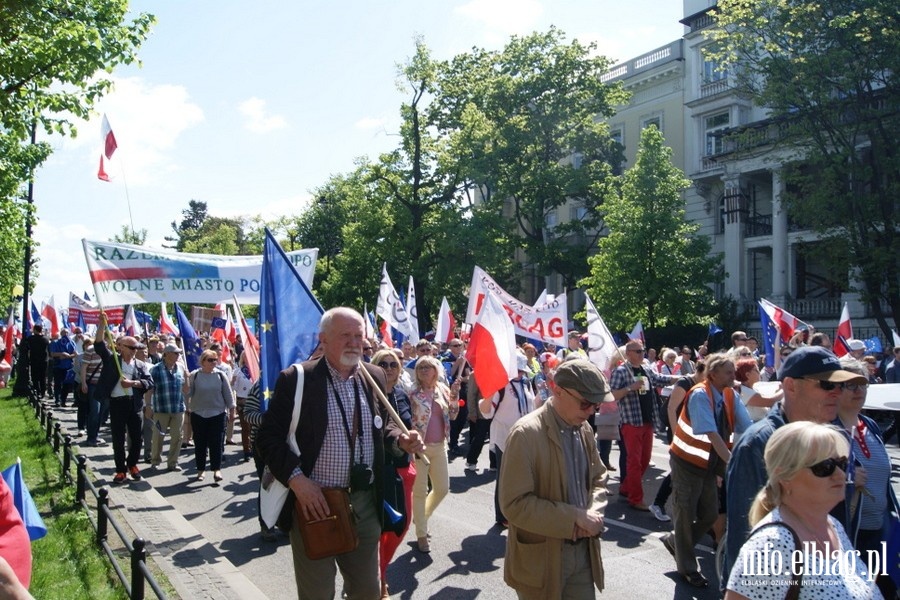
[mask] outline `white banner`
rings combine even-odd
[[[565,346],[566,342],[567,306],[566,293],[564,292],[545,304],[533,306],[523,303],[505,291],[483,270],[476,266],[473,275],[466,320],[470,324],[475,323],[484,301],[486,291],[492,292],[503,306],[513,322],[516,334],[522,336],[556,344],[558,346]]]
[[[228,302],[234,295],[241,304],[259,305],[260,278],[263,256],[225,256],[181,253],[171,250],[161,250],[126,244],[90,241],[82,239],[88,269],[99,301],[103,305],[157,302],[206,303]],[[313,248],[286,253],[308,287],[312,288],[318,249]]]

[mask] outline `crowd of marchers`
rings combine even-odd
[[[588,359],[585,336],[572,330],[564,348],[524,341],[517,347],[516,376],[496,392],[484,394],[467,356],[467,340],[460,334],[441,344],[425,339],[395,347],[365,337],[363,317],[350,308],[334,308],[321,317],[318,348],[310,360],[282,371],[268,398],[251,379],[242,347],[203,335],[199,368],[189,372],[176,336],[115,335],[102,316],[95,337],[64,329],[50,339],[38,325],[15,354],[26,363],[32,392],[65,408],[70,394],[77,411],[77,434],[85,445],[111,446],[115,470],[113,485],[141,479],[141,464],[185,473],[195,479],[221,481],[224,446],[240,444],[244,460],[253,460],[260,480],[276,480],[288,488],[287,500],[273,519],[259,515],[260,536],[273,542],[276,526],[289,534],[299,598],[332,598],[339,568],[348,598],[389,598],[388,565],[411,526],[420,553],[451,551],[432,546],[429,520],[449,492],[449,460],[464,456],[466,470],[473,471],[486,448],[495,474],[494,517],[499,528],[508,530],[503,579],[522,598],[592,598],[603,589],[602,536],[611,480],[618,479],[618,497],[631,511],[648,512],[673,529],[661,539],[684,583],[700,588],[710,585],[700,570],[695,547],[708,536],[718,551],[718,584],[728,598],[895,598],[897,589],[890,575],[861,559],[885,550],[899,508],[890,483],[891,463],[884,444],[898,432],[892,418],[863,412],[868,386],[900,381],[900,347],[884,360],[867,354],[862,342],[848,340],[849,353],[838,359],[824,334],[800,330],[787,344],[776,342],[773,366],[767,367],[755,339],[737,330],[727,351],[710,352],[706,346],[652,349],[636,338],[624,343],[604,371]],[[353,512],[354,547],[322,559],[307,527],[335,514],[328,490],[344,490]],[[651,501],[643,492],[655,439],[668,444],[671,468]],[[193,446],[193,466],[181,460],[181,449]],[[610,463],[613,442],[618,445],[618,465]],[[882,564],[898,563],[896,556],[882,556]],[[863,557],[847,565],[847,556]]]

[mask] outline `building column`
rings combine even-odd
[[[745,275],[744,270],[745,259],[744,252],[744,242],[743,219],[747,209],[747,200],[741,188],[739,175],[724,178],[725,225],[723,240],[725,277],[724,286],[725,294],[741,300],[745,295],[743,292]]]
[[[788,260],[789,256],[788,233],[788,223],[787,210],[782,201],[784,190],[784,182],[781,169],[773,169],[771,173],[772,177],[772,299],[776,303],[784,302],[788,294]]]

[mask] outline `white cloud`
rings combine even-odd
[[[138,77],[114,78],[114,90],[98,103],[96,114],[88,121],[74,121],[79,133],[77,137],[52,140],[64,150],[75,150],[76,152],[53,153],[50,161],[64,161],[75,156],[96,168],[101,147],[101,123],[103,114],[107,115],[119,147],[106,171],[114,178],[118,178],[122,167],[116,161],[127,163],[127,179],[129,185],[145,185],[158,179],[160,174],[178,169],[172,154],[179,137],[187,130],[205,120],[202,109],[191,101],[187,89],[182,86],[169,84],[153,85]]]
[[[244,127],[248,130],[254,133],[265,133],[284,128],[288,125],[286,119],[280,115],[268,115],[266,112],[266,101],[256,97],[252,97],[238,105],[239,112],[247,118]]]
[[[538,24],[544,10],[542,4],[536,0],[471,0],[466,3],[455,8],[455,13],[480,23],[486,28],[485,34],[488,39],[495,40],[502,40],[510,35],[530,33]]]
[[[357,129],[367,130],[370,129],[380,129],[384,127],[386,123],[386,118],[364,117],[356,122],[354,125]]]

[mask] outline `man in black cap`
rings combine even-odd
[[[789,422],[808,421],[823,424],[832,422],[837,414],[838,401],[845,383],[867,383],[866,378],[852,372],[843,370],[837,357],[829,350],[820,346],[804,346],[794,351],[785,358],[778,376],[784,392],[784,399],[772,407],[766,417],[749,427],[734,446],[726,475],[727,508],[725,546],[720,581],[724,586],[736,558],[749,533],[749,510],[754,498],[767,482],[764,457],[766,443],[775,430]]]
[[[605,469],[600,460],[592,430],[586,421],[602,402],[614,402],[607,382],[598,368],[587,360],[577,359],[563,362],[556,371],[552,385],[553,395],[548,402],[515,423],[508,436],[499,480],[501,508],[509,524],[503,579],[518,593],[519,598],[592,598],[604,588],[599,536],[603,528],[602,512],[606,504]]]

